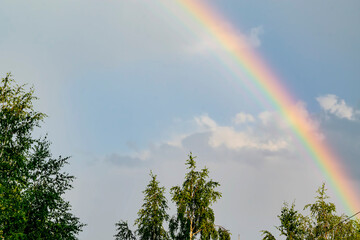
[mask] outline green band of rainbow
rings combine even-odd
[[[232,71],[241,83],[254,86],[282,115],[288,121],[298,138],[306,149],[317,166],[321,171],[343,204],[349,215],[360,210],[360,201],[357,196],[356,189],[352,185],[345,171],[341,166],[341,161],[324,141],[315,136],[311,130],[312,128],[311,123],[306,118],[303,113],[294,107],[296,103],[289,93],[260,57],[248,46],[244,38],[231,27],[230,24],[207,4],[203,1],[199,0],[176,0],[176,10],[169,3],[163,2],[172,12],[181,10],[186,13],[191,20],[186,20],[188,24],[198,24],[209,33],[221,48],[217,53],[217,57]]]

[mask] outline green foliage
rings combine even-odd
[[[286,240],[298,240],[303,239],[304,230],[303,229],[303,221],[302,223],[303,218],[301,214],[300,214],[294,209],[295,207],[294,203],[293,203],[290,208],[287,203],[284,203],[284,205],[281,211],[281,213],[278,217],[281,223],[282,224],[276,228],[280,231],[280,235],[286,236]]]
[[[117,227],[117,234],[115,235],[114,236],[116,240],[136,240],[135,236],[134,235],[130,229],[129,230],[128,224],[127,222],[120,220],[119,222],[114,225]]]
[[[229,231],[225,229],[224,229],[221,227],[219,227],[218,234],[218,239],[221,240],[229,240],[231,239],[230,235],[231,235]]]
[[[138,218],[135,222],[138,228],[136,231],[141,240],[161,240],[168,239],[167,233],[163,226],[164,221],[167,221],[169,217],[166,211],[168,208],[166,199],[164,195],[165,191],[165,187],[160,187],[155,175],[150,172],[151,180],[144,192],[144,202],[142,206],[138,213]]]
[[[43,119],[44,115],[33,110],[32,102],[35,98],[33,95],[33,88],[28,92],[24,91],[23,86],[18,86],[12,87],[13,80],[11,79],[9,73],[7,76],[1,80],[0,91],[0,197],[0,229],[3,237],[11,239],[18,239],[23,236],[24,228],[27,220],[26,218],[27,212],[23,209],[27,206],[23,200],[22,191],[27,187],[26,174],[25,170],[27,162],[26,154],[34,142],[30,135],[33,128],[37,126],[39,122]]]
[[[194,158],[190,152],[189,158],[186,163],[188,167],[189,171],[186,175],[182,186],[176,186],[171,188],[172,201],[177,205],[177,215],[171,219],[169,228],[171,237],[175,239],[183,240],[187,239],[192,240],[198,235],[200,235],[200,239],[215,239],[219,236],[214,224],[215,219],[214,212],[210,206],[221,197],[221,193],[214,189],[219,186],[219,183],[211,180],[208,181],[209,172],[207,168],[197,171],[196,168],[195,156]]]
[[[344,239],[351,240],[360,239],[360,228],[359,226],[360,222],[352,219],[345,221],[347,217],[345,215],[339,216],[336,215],[336,208],[334,204],[326,201],[329,198],[326,194],[325,183],[317,190],[318,195],[315,203],[306,205],[304,209],[310,209],[310,216],[306,220],[305,228],[306,232],[306,239],[312,240],[313,239]]]
[[[340,219],[334,215],[336,211],[336,206],[332,203],[327,203],[325,200],[329,198],[326,194],[325,183],[317,190],[318,196],[316,196],[316,200],[317,199],[315,203],[306,205],[304,209],[310,209],[310,216],[307,221],[307,225],[306,228],[308,233],[307,234],[308,239],[328,239],[328,235],[330,234],[330,231],[338,221]]]
[[[145,190],[143,191],[144,197],[144,204],[143,202],[142,207],[138,212],[138,217],[135,221],[135,225],[137,226],[136,235],[142,240],[163,240],[168,239],[168,235],[166,231],[163,226],[163,223],[168,220],[169,217],[166,211],[168,208],[167,201],[165,197],[165,188],[159,186],[159,182],[157,180],[157,176],[150,172],[151,179]],[[115,236],[117,240],[132,240],[136,239],[135,236],[129,228],[126,222],[122,221],[116,224],[118,233]]]
[[[262,231],[261,230],[263,237],[264,235],[263,240],[276,240],[276,239],[269,231],[263,230]]]
[[[280,231],[280,235],[285,235],[287,240],[297,239],[314,240],[335,240],[340,239],[353,240],[360,239],[360,221],[358,220],[350,219],[344,215],[340,216],[336,215],[336,208],[334,204],[326,201],[329,198],[326,194],[325,183],[317,190],[318,196],[317,194],[315,203],[306,205],[304,209],[310,209],[310,216],[304,216],[300,214],[294,209],[295,205],[294,204],[290,207],[285,203],[282,209],[281,213],[278,217],[281,224],[276,228]],[[262,231],[265,240],[274,240],[275,238],[269,231]]]
[[[138,219],[134,222],[138,229],[134,232],[142,240],[165,240],[169,239],[178,240],[191,240],[195,239],[208,240],[213,239],[226,240],[230,240],[230,234],[228,230],[214,224],[215,217],[211,205],[221,197],[221,193],[214,190],[220,184],[211,180],[207,180],[209,173],[207,167],[197,172],[195,159],[190,152],[189,158],[186,163],[188,166],[189,172],[185,175],[185,180],[181,187],[177,186],[171,188],[172,199],[177,207],[177,215],[170,219],[168,233],[163,227],[163,223],[169,220],[169,215],[165,212],[168,208],[164,187],[160,187],[155,175],[150,173],[151,180],[144,191],[144,202],[138,213]],[[121,221],[116,224],[117,228],[116,240],[134,240],[136,237],[129,228],[126,222]]]
[[[15,85],[9,74],[1,80],[0,91],[0,188],[0,237],[7,239],[75,239],[83,226],[70,212],[70,204],[62,199],[62,195],[71,188],[73,177],[61,172],[62,167],[67,163],[67,158],[60,157],[56,159],[51,158],[50,143],[46,138],[36,139],[31,136],[35,127],[39,127],[45,115],[33,109],[33,102],[36,98],[33,94],[33,88],[26,92],[23,86]]]

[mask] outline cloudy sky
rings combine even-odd
[[[239,233],[242,239],[260,239],[260,229],[274,230],[283,201],[295,202],[298,209],[313,201],[316,190],[326,179],[313,160],[299,144],[291,128],[271,105],[263,103],[243,86],[242,81],[218,61],[218,47],[204,29],[180,10],[177,16],[161,1],[100,0],[24,1],[3,0],[0,4],[0,76],[10,71],[16,81],[34,86],[39,99],[35,107],[49,116],[37,134],[48,133],[54,155],[73,156],[66,170],[77,177],[73,189],[66,196],[73,206],[73,211],[87,225],[79,237],[83,240],[112,239],[115,232],[114,223],[121,219],[133,222],[142,203],[142,193],[149,180],[148,174],[151,169],[167,189],[182,182],[185,172],[185,161],[191,150],[197,157],[199,167],[207,166],[213,179],[220,182],[223,196],[215,205],[216,223],[230,230],[236,240]],[[360,2],[356,0],[301,1],[255,0],[249,1],[241,0],[213,1],[208,1],[240,34],[246,38],[250,47],[260,55],[297,102],[297,107],[306,113],[314,124],[314,131],[340,156],[341,164],[356,189],[360,189],[360,27]],[[345,212],[345,208],[329,185],[331,200],[337,204],[339,213]],[[174,211],[173,203],[169,202],[171,215]]]

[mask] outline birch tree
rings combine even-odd
[[[215,219],[214,210],[210,207],[221,197],[221,193],[215,189],[221,184],[212,180],[208,180],[209,176],[209,169],[204,168],[199,171],[196,168],[195,156],[194,158],[190,152],[189,158],[186,163],[188,171],[185,176],[185,180],[181,186],[176,186],[171,188],[171,192],[172,200],[175,204],[177,208],[177,215],[172,218],[169,226],[170,234],[173,239],[182,240],[186,239],[191,240],[195,239],[195,237],[200,236],[200,239],[216,239],[218,236],[218,232],[214,223]],[[225,236],[227,234],[221,234]]]

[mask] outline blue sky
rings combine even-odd
[[[241,84],[241,79],[237,79],[219,63],[212,41],[198,28],[196,32],[187,28],[182,19],[176,18],[159,1],[71,0],[59,1],[4,1],[0,2],[0,76],[10,71],[18,82],[34,85],[39,100],[35,105],[49,116],[37,134],[49,134],[54,155],[72,155],[68,170],[77,177],[73,190],[65,196],[72,202],[74,212],[88,225],[79,239],[111,239],[115,232],[114,223],[123,218],[133,222],[142,200],[142,192],[149,179],[148,174],[151,168],[166,189],[181,183],[185,172],[184,162],[190,150],[198,157],[200,166],[208,166],[212,177],[221,183],[222,199],[214,206],[218,223],[230,229],[235,239],[239,233],[243,239],[259,239],[261,229],[274,230],[283,201],[295,201],[299,209],[313,200],[316,188],[326,180],[297,143],[289,127],[272,108],[264,105]],[[340,1],[285,1],[269,0],[229,1],[208,1],[240,32],[249,39],[249,43],[264,59],[299,103],[297,107],[308,113],[309,119],[315,123],[313,131],[324,139],[339,154],[352,182],[359,190],[360,108],[360,30],[357,26],[360,22],[360,4],[358,0]],[[328,189],[333,201],[337,203],[340,213],[344,210],[338,198]]]

